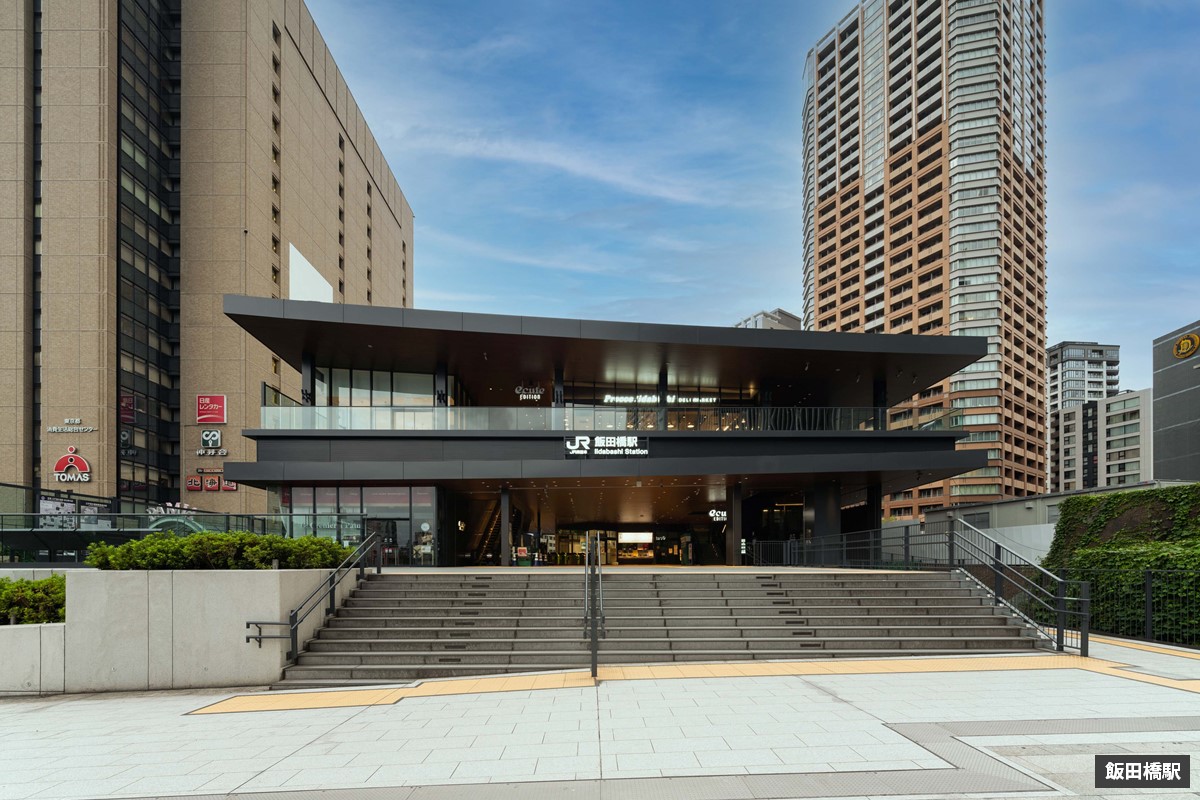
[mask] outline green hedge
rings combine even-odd
[[[1091,583],[1092,630],[1137,638],[1145,635],[1145,579],[1147,569],[1152,571],[1151,585],[1153,638],[1160,641],[1189,645],[1200,644],[1200,540],[1195,539],[1184,542],[1153,542],[1128,545],[1107,545],[1076,550],[1064,576],[1072,580],[1085,580]]]
[[[216,533],[209,532],[179,535],[169,532],[154,532],[141,539],[114,546],[100,542],[89,547],[85,563],[96,568],[109,570],[196,569],[271,569],[275,560],[280,568],[295,569],[330,569],[339,565],[353,550],[327,538],[311,536],[290,539],[279,536],[240,532]]]
[[[53,575],[47,578],[38,580],[20,580],[0,579],[0,619],[22,624],[65,622],[65,577],[61,575]]]
[[[1076,496],[1063,499],[1059,506],[1059,516],[1052,544],[1042,566],[1055,572],[1072,565],[1080,550],[1104,545],[1121,546],[1150,542],[1173,542],[1200,539],[1200,483],[1183,486],[1135,491]]]

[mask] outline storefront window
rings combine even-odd
[[[315,391],[314,402],[315,406],[325,406],[329,405],[329,388],[326,371],[321,369],[315,369],[314,374]]]
[[[375,371],[371,373],[372,377],[372,382],[371,405],[378,407],[391,405],[391,391],[392,373],[384,371]]]
[[[362,491],[363,511],[364,515],[372,517],[385,517],[406,518],[410,517],[410,490],[406,487],[364,487]]]
[[[333,369],[331,372],[331,388],[329,402],[330,405],[343,407],[351,405],[350,398],[350,371],[347,369]]]
[[[392,373],[392,406],[432,406],[434,398],[432,375],[409,373]]]
[[[341,516],[340,522],[343,541],[348,543],[361,541],[362,535],[362,524],[360,516],[362,509],[362,490],[358,487],[340,487],[339,492],[339,509]]]
[[[338,491],[336,487],[317,487],[313,490],[315,505],[315,516],[314,533],[329,538],[338,538]]]
[[[434,566],[437,538],[436,495],[436,489],[432,487],[414,487],[412,491],[412,565],[417,566]]]
[[[352,395],[352,405],[362,407],[366,407],[372,405],[372,388],[371,372],[367,370],[353,370],[352,375],[353,392]]]

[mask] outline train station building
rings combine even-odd
[[[985,338],[809,332],[527,317],[307,302],[228,295],[223,303],[226,316],[303,376],[300,398],[264,388],[259,426],[243,432],[256,443],[256,460],[226,464],[226,479],[267,490],[271,514],[291,515],[294,534],[314,532],[353,541],[375,531],[383,534],[392,564],[438,566],[579,563],[586,533],[600,531],[604,563],[672,565],[740,564],[747,540],[818,539],[879,527],[884,498],[985,466],[986,451],[955,447],[971,435],[962,413],[920,393],[987,354]]]

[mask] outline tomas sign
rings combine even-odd
[[[59,458],[55,464],[54,469],[55,480],[59,482],[91,482],[91,471],[90,466],[86,459],[77,453],[77,448],[73,446],[68,446],[66,455]]]

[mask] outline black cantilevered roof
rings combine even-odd
[[[665,364],[671,386],[772,388],[812,405],[873,406],[873,381],[885,381],[888,405],[899,403],[986,355],[986,339],[979,337],[860,334],[546,318],[325,303],[225,295],[224,313],[293,368],[300,369],[303,354],[310,352],[318,366],[431,373],[438,363],[445,363],[448,373],[469,382],[478,405],[512,405],[513,387],[527,381],[551,381],[555,367],[563,367],[566,382],[654,386]]]

